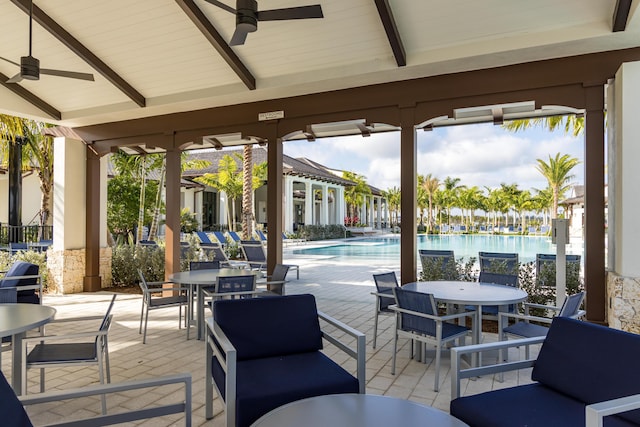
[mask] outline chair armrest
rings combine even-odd
[[[184,413],[185,425],[190,427],[192,414],[192,380],[190,374],[179,374],[155,378],[92,386],[62,391],[50,392],[19,397],[20,402],[24,405],[30,405],[105,394],[167,385],[184,383],[185,391],[184,402],[158,405],[151,408],[132,410],[115,414],[98,416],[82,420],[77,420],[52,424],[48,426],[59,426],[82,425],[101,426],[117,424],[146,419],[173,414]]]
[[[237,351],[226,335],[214,320],[210,317],[205,320],[207,327],[207,339],[205,363],[206,364],[205,391],[205,415],[207,420],[213,418],[213,385],[217,386],[212,378],[212,357],[215,356],[222,367],[226,374],[225,391],[225,408],[226,426],[236,426],[235,420],[237,368]],[[219,389],[218,391],[219,396],[223,396]]]
[[[436,321],[443,321],[452,320],[465,317],[471,316],[476,314],[476,310],[472,310],[454,314],[442,316],[431,315],[424,313],[403,309],[398,307],[395,305],[388,308],[399,313],[403,313],[425,318],[430,319]]]
[[[588,405],[586,406],[585,413],[585,427],[603,427],[603,418],[606,416],[617,414],[637,409],[640,409],[640,394],[633,395],[619,398]]]
[[[525,308],[536,308],[548,310],[551,310],[559,312],[561,308],[554,306],[546,305],[542,304],[530,303],[525,302],[524,304]]]
[[[530,321],[534,321],[538,322],[551,324],[553,319],[549,318],[523,314],[515,313],[500,312],[499,315],[501,319],[499,320],[503,321],[502,318],[510,318],[523,320]]]
[[[95,338],[103,335],[107,335],[108,331],[106,330],[99,330],[97,331],[93,331],[83,332],[61,335],[47,335],[39,336],[28,338],[23,338],[22,342],[23,344],[23,353],[26,352],[26,348],[28,343],[34,342],[55,341],[70,340],[80,338]]]
[[[371,292],[371,295],[373,295],[377,297],[390,298],[396,299],[394,298],[396,297],[392,294],[389,294],[376,292]]]
[[[534,338],[529,338],[472,345],[460,347],[453,347],[451,350],[451,400],[460,397],[460,380],[466,378],[528,368],[533,366],[535,359],[529,359],[513,362],[497,363],[493,365],[485,365],[481,367],[462,369],[461,360],[463,355],[499,350],[522,346],[537,344],[544,342],[546,337],[536,337]]]
[[[321,328],[322,337],[356,360],[357,368],[357,377],[359,384],[359,393],[365,394],[366,372],[366,338],[365,334],[326,314],[318,310],[318,318],[339,330],[356,339],[356,346],[355,350],[339,340],[339,339]]]

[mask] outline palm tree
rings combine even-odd
[[[548,187],[548,188],[542,190],[534,189],[537,193],[533,199],[533,209],[538,213],[543,212],[543,224],[546,225],[548,224],[547,216],[550,212],[553,204],[553,193],[552,189]]]
[[[504,183],[500,183],[500,190],[502,194],[503,200],[506,204],[507,210],[506,209],[507,214],[506,221],[505,225],[508,226],[508,211],[515,206],[515,201],[521,191],[518,188],[518,184],[512,184],[508,185]],[[515,216],[516,214],[514,209],[513,221],[513,225],[515,228],[516,222]]]
[[[366,183],[364,176],[348,171],[343,171],[343,178],[347,180],[351,181],[355,184],[345,189],[345,200],[347,203],[348,207],[351,207],[351,211],[352,217],[358,216],[358,206],[362,205],[365,196],[371,194],[371,189]]]
[[[526,223],[526,216],[524,212],[532,209],[534,205],[531,195],[530,191],[524,190],[525,191],[520,191],[514,199],[514,207],[518,214],[521,220],[522,230],[524,234],[527,228]]]
[[[440,187],[440,182],[438,178],[433,176],[430,173],[423,177],[423,179],[421,187],[424,191],[427,197],[428,201],[428,231],[431,232],[433,231],[434,222],[433,213],[433,206],[434,196]]]
[[[395,186],[383,192],[383,195],[387,201],[389,208],[391,216],[391,221],[392,225],[397,223],[398,213],[401,201],[401,193],[400,189]],[[393,221],[395,216],[395,222]]]
[[[474,221],[474,211],[481,207],[480,201],[481,191],[477,186],[471,186],[473,187],[461,189],[459,199],[460,206],[463,210],[466,209],[469,211],[469,221],[464,222],[468,226],[473,225]]]
[[[253,231],[254,214],[253,209],[253,195],[254,191],[253,184],[253,170],[252,166],[253,160],[253,146],[247,143],[243,148],[243,180],[242,203],[242,232],[244,240],[249,240]]]
[[[568,115],[566,116],[553,116],[541,118],[509,120],[502,125],[505,129],[516,132],[518,131],[522,131],[535,126],[541,126],[546,127],[550,132],[563,127],[566,134],[571,134],[575,137],[581,135],[584,131],[584,116]]]
[[[241,171],[238,173],[238,166],[235,157],[240,161],[242,156],[234,152],[234,157],[230,155],[225,155],[220,159],[217,173],[206,173],[194,180],[198,182],[217,189],[226,193],[228,206],[227,213],[228,222],[230,229],[235,230],[235,211],[236,199],[243,195],[243,177]]]
[[[458,196],[461,189],[466,188],[464,185],[458,185],[461,180],[462,179],[458,178],[446,177],[443,182],[444,190],[444,201],[447,212],[448,222],[450,226],[451,220],[451,208],[456,205]]]
[[[553,195],[553,201],[551,214],[551,218],[557,218],[558,205],[559,199],[569,188],[569,182],[574,176],[569,173],[579,162],[579,160],[567,154],[562,155],[558,152],[553,159],[549,154],[549,159],[548,163],[541,159],[537,159],[538,164],[535,168],[547,179],[549,188],[551,188]]]
[[[419,214],[419,225],[423,227],[424,221],[424,212],[428,207],[428,200],[427,195],[422,185],[423,176],[418,174],[417,198],[416,201]]]

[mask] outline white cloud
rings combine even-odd
[[[535,168],[538,158],[546,160],[558,152],[576,157],[583,163],[584,158],[582,137],[578,138],[567,136],[562,132],[551,133],[541,129],[533,129],[523,132],[513,133],[491,124],[438,128],[430,132],[418,132],[418,146],[417,169],[420,174],[430,173],[442,180],[448,176],[461,178],[461,184],[496,187],[503,183],[509,184],[517,183],[521,189],[546,188],[546,181]],[[400,133],[376,134],[366,138],[359,136],[321,139],[314,141],[285,142],[284,153],[293,157],[306,157],[332,168],[349,170],[366,176],[367,182],[383,190],[395,186],[400,187]],[[583,164],[574,168],[575,183],[583,183]]]

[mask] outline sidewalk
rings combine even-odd
[[[341,263],[339,259],[326,257],[296,256],[285,250],[285,263],[300,264],[300,280],[290,273],[286,290],[287,294],[310,293],[316,296],[318,308],[328,314],[367,334],[367,393],[400,397],[448,411],[450,396],[450,363],[448,351],[443,353],[440,377],[441,386],[438,394],[433,391],[433,351],[428,351],[426,365],[409,358],[410,344],[405,338],[399,341],[396,375],[390,375],[392,353],[394,320],[392,316],[380,315],[377,348],[372,348],[374,309],[374,297],[370,294],[375,288],[371,274],[399,269],[397,265],[358,265]],[[113,310],[114,322],[109,337],[112,382],[116,382],[184,372],[191,373],[193,381],[193,426],[223,426],[222,407],[217,398],[214,404],[215,418],[208,421],[204,419],[204,342],[193,339],[187,341],[185,329],[178,329],[177,308],[152,311],[149,316],[147,344],[143,345],[138,331],[141,305],[141,295],[119,294]],[[45,296],[44,303],[58,309],[57,318],[103,314],[111,297],[108,292]],[[66,402],[64,404],[31,406],[28,411],[35,425],[89,413],[97,414],[100,410],[99,399],[88,404],[86,400]],[[98,374],[95,366],[73,368],[52,368],[46,370],[46,390],[73,388],[98,383]],[[164,400],[177,389],[153,390],[138,396],[116,396],[107,400],[109,412],[133,408]],[[530,382],[529,370],[506,375],[503,384],[487,377],[462,382],[463,393],[473,393]],[[179,417],[171,416],[142,422],[138,425],[159,426],[184,425]],[[28,377],[30,393],[39,392],[39,373],[30,369]],[[11,359],[8,352],[2,359],[2,370],[9,378]],[[354,365],[344,356],[336,360],[349,369]],[[47,335],[60,331],[57,324],[47,326]],[[73,325],[71,332],[95,325]],[[485,333],[485,340],[495,340],[495,335]],[[332,349],[328,347],[326,351],[332,354]]]

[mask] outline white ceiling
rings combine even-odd
[[[42,75],[39,81],[22,81],[20,85],[61,112],[62,120],[56,121],[5,87],[0,86],[0,112],[39,119],[71,126],[86,125],[344,88],[614,49],[640,46],[640,19],[634,14],[639,0],[634,0],[626,31],[613,33],[611,29],[616,0],[388,0],[406,53],[407,66],[398,67],[373,0],[259,0],[259,9],[272,9],[320,3],[324,14],[324,19],[261,22],[257,32],[248,34],[246,45],[231,48],[256,79],[256,90],[250,90],[207,40],[174,0],[36,0],[35,4],[146,98],[146,107],[139,106],[38,24],[34,23],[33,55],[41,60],[41,67],[94,73],[95,83]],[[0,56],[18,62],[28,51],[28,16],[10,0],[0,0]],[[193,0],[225,40],[230,40],[235,24],[234,16],[202,0]],[[10,77],[17,73],[17,67],[0,60],[0,72]],[[235,7],[233,0],[222,1]]]

